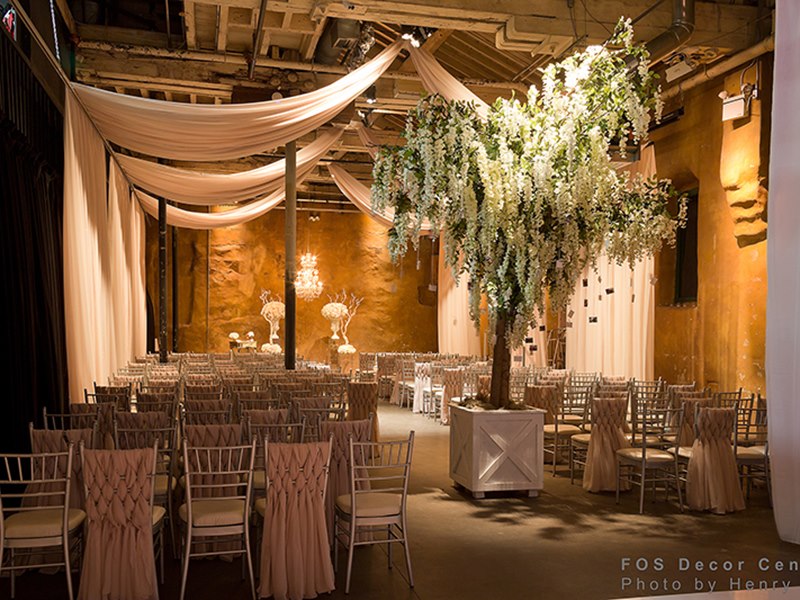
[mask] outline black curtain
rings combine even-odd
[[[4,34],[0,40],[0,70],[5,71],[0,92],[0,235],[0,322],[3,332],[4,357],[0,362],[0,452],[24,452],[29,450],[28,422],[42,426],[42,409],[46,406],[49,412],[63,412],[67,395],[67,370],[64,325],[62,228],[63,206],[63,119],[30,71],[29,65]]]

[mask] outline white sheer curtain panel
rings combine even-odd
[[[246,200],[274,192],[285,185],[285,158],[255,169],[229,174],[219,174],[196,171],[159,164],[154,162],[117,154],[116,157],[130,182],[148,192],[176,202],[195,205],[205,205],[228,204]],[[302,170],[317,163],[341,137],[343,130],[339,126],[320,130],[319,137],[297,152],[297,169]]]
[[[581,372],[601,372],[606,375],[633,377],[650,380],[654,375],[654,317],[655,301],[653,284],[654,262],[652,258],[637,262],[632,271],[628,264],[618,265],[602,254],[598,261],[596,272],[591,267],[587,267],[568,307],[567,322],[573,325],[566,330],[566,367]],[[648,177],[656,173],[654,146],[643,147],[640,160],[624,168],[630,172]]]
[[[83,402],[83,388],[91,388],[93,381],[105,382],[114,367],[115,342],[110,339],[110,322],[109,307],[111,266],[107,253],[109,229],[106,202],[105,148],[102,140],[73,96],[67,92],[65,116],[64,212],[63,225],[64,279],[64,305],[70,402]]]
[[[438,263],[438,290],[437,305],[438,353],[457,354],[467,356],[481,356],[481,343],[480,334],[470,318],[469,313],[469,293],[467,283],[468,278],[466,274],[461,275],[457,285],[453,272],[445,263],[443,247],[444,241],[443,236],[440,240],[440,247]]]
[[[145,235],[144,214],[131,194],[129,185],[112,159],[109,163],[108,198],[109,226],[109,253],[111,264],[111,291],[109,316],[110,338],[114,340],[112,372],[126,365],[130,359],[146,354],[146,302],[144,257],[145,249]]]
[[[77,84],[73,87],[105,138],[123,147],[154,156],[179,160],[213,161],[243,157],[274,148],[303,136],[328,122],[377,80],[389,67],[405,44],[399,40],[386,48],[373,59],[330,85],[306,94],[264,102],[208,106],[177,103],[123,95]]]
[[[371,189],[360,182],[343,168],[335,164],[329,164],[328,168],[333,180],[342,193],[360,210],[387,228],[391,228],[393,224],[394,213],[390,208],[383,213],[379,213],[372,208],[371,199]],[[421,227],[421,233],[430,233],[432,230],[430,224],[424,222]]]
[[[476,111],[483,119],[488,115],[489,105],[478,97],[439,64],[435,57],[425,49],[410,47],[410,56],[413,62],[414,66],[422,81],[423,87],[430,93],[438,93],[449,101],[457,100],[471,102],[475,104]]]
[[[800,543],[800,417],[800,380],[797,376],[797,366],[800,362],[800,271],[797,266],[800,261],[800,206],[797,201],[797,191],[800,187],[800,171],[797,167],[797,158],[800,154],[800,117],[795,102],[800,95],[800,35],[800,4],[795,0],[778,0],[777,4],[773,102],[770,165],[768,265],[769,287],[767,307],[766,356],[767,391],[769,418],[769,446],[775,520],[780,538],[787,542]]]

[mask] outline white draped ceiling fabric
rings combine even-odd
[[[224,175],[187,171],[113,153],[106,187],[104,138],[125,148],[155,157],[192,161],[229,160],[272,149],[320,128],[366,90],[389,67],[404,45],[399,41],[383,50],[376,58],[325,88],[295,97],[259,103],[218,106],[191,105],[130,97],[72,83],[65,117],[64,235],[64,279],[67,345],[71,403],[83,401],[83,389],[92,387],[93,382],[104,383],[116,370],[146,350],[146,298],[144,268],[144,216],[134,197],[152,214],[159,203],[147,191],[181,203],[210,206],[261,197],[224,212],[198,213],[169,206],[168,224],[202,229],[233,225],[257,218],[284,200],[285,162],[281,161],[243,173]],[[298,153],[298,181],[305,177],[340,137],[343,129],[335,127],[322,131],[316,140]]]
[[[102,139],[72,95],[67,93],[65,125],[64,214],[63,229],[65,318],[70,402],[82,402],[84,388],[91,388],[94,381],[104,383],[111,374],[134,356],[145,352],[146,324],[144,276],[144,225],[141,210],[132,202],[127,184],[122,181],[119,172],[112,166],[106,191],[105,150]]]
[[[800,187],[800,172],[797,168],[797,158],[800,154],[800,117],[795,102],[800,95],[800,37],[796,34],[800,27],[800,4],[795,0],[778,0],[776,8],[776,32],[770,166],[768,265],[769,285],[767,308],[766,358],[769,422],[769,448],[773,491],[772,495],[776,525],[781,540],[800,544],[800,412],[800,380],[797,376],[797,366],[800,362],[800,272],[797,267],[800,262],[800,206],[797,201],[797,191]]]
[[[602,254],[595,269],[589,267],[585,270],[568,308],[566,339],[566,367],[579,372],[599,372],[609,376],[623,376],[646,380],[654,379],[654,317],[655,301],[653,284],[654,262],[652,257],[639,261],[632,270],[628,264],[619,265]],[[640,160],[625,169],[633,174],[640,173],[648,178],[656,173],[654,146],[643,147]]]
[[[132,184],[148,192],[182,204],[203,205],[230,204],[269,194],[285,186],[285,158],[267,165],[246,171],[227,174],[210,173],[173,167],[116,153],[116,158]],[[311,143],[298,151],[296,161],[298,172],[303,172],[314,166],[341,137],[343,130],[339,127],[320,129],[318,137]]]
[[[386,71],[405,44],[399,40],[386,48],[376,57],[330,85],[298,96],[262,102],[210,106],[176,103],[122,95],[77,84],[73,87],[103,136],[108,140],[126,148],[152,156],[176,160],[207,161],[235,159],[276,148],[311,132],[327,123],[360,95]]]

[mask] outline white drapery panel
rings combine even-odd
[[[452,101],[456,100],[460,101],[473,102],[478,115],[484,118],[488,115],[489,106],[460,82],[443,67],[438,62],[432,54],[423,48],[415,48],[410,45],[410,57],[426,91],[439,94],[448,100]]]
[[[109,230],[109,253],[111,264],[110,332],[109,336],[114,342],[112,373],[125,366],[132,358],[146,354],[146,286],[144,257],[145,253],[145,231],[144,214],[131,194],[130,188],[114,161],[109,160],[108,196]]]
[[[797,191],[800,187],[800,172],[797,168],[797,158],[800,154],[800,116],[796,108],[796,99],[800,94],[800,37],[796,34],[800,27],[800,4],[794,0],[777,0],[776,33],[770,165],[768,264],[769,282],[767,309],[766,356],[767,391],[769,418],[769,445],[775,519],[779,535],[785,542],[800,543],[800,407],[800,380],[797,376],[797,366],[800,361],[800,272],[797,267],[800,257],[800,207],[797,201]]]
[[[363,123],[357,121],[350,124],[355,128],[359,139],[373,159],[377,156],[379,149],[380,151],[381,144],[378,138],[374,134],[370,128],[366,127]]]
[[[482,356],[480,334],[470,318],[469,313],[469,293],[467,287],[467,276],[463,274],[459,277],[458,285],[451,269],[445,264],[444,239],[440,239],[440,247],[438,263],[437,325],[438,341],[438,353],[455,354],[466,356]]]
[[[285,158],[251,170],[228,174],[216,174],[184,169],[117,154],[116,157],[130,182],[148,192],[176,202],[194,205],[211,205],[235,203],[272,193],[285,186]],[[297,152],[297,169],[302,171],[316,164],[341,137],[343,130],[338,127],[322,129],[317,139]]]
[[[568,309],[567,322],[573,325],[566,330],[566,367],[579,372],[599,372],[609,376],[623,376],[649,380],[653,379],[654,335],[654,290],[651,282],[654,260],[650,258],[641,261],[631,270],[628,264],[618,265],[603,254],[598,261],[597,273],[590,267],[585,271]]]
[[[92,388],[93,381],[105,385],[109,376],[136,356],[146,353],[146,301],[144,260],[145,242],[144,215],[131,196],[129,186],[112,161],[106,189],[105,150],[102,140],[75,98],[69,92],[66,96],[63,246],[64,250],[64,297],[70,402],[83,402],[83,388]]]
[[[609,376],[623,376],[651,380],[654,375],[654,327],[655,301],[653,284],[654,262],[652,257],[638,262],[631,271],[629,265],[618,265],[602,254],[599,259],[596,273],[591,267],[587,267],[569,305],[567,321],[573,325],[566,330],[566,367],[579,372],[599,372]],[[650,145],[642,149],[640,160],[624,168],[633,175],[641,174],[647,178],[656,174],[654,146]]]
[[[398,40],[373,59],[330,85],[306,94],[264,102],[212,106],[191,105],[122,95],[77,84],[73,87],[105,138],[121,146],[153,156],[171,159],[205,161],[233,159],[265,151],[295,140],[325,124],[361,94],[387,70],[405,44]]]
[[[391,209],[387,209],[385,213],[379,213],[372,208],[371,199],[371,193],[370,189],[360,182],[343,168],[335,164],[329,164],[328,168],[333,180],[342,193],[360,210],[387,228],[391,228],[393,224],[394,213]],[[429,223],[423,223],[420,230],[421,233],[430,233],[432,229]]]

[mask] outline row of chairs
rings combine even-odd
[[[83,509],[75,507],[71,495],[76,472],[73,466],[75,431],[31,431],[33,447],[37,447],[36,435],[61,436],[61,452],[39,452],[27,455],[9,455],[2,458],[5,469],[0,480],[0,511],[3,517],[0,561],[3,547],[11,549],[12,592],[16,570],[31,568],[31,562],[16,564],[14,556],[24,547],[61,546],[64,561],[46,564],[66,566],[69,596],[73,597],[69,557],[80,545],[81,528],[88,513],[90,522],[100,510],[102,519],[120,517],[108,506],[123,497],[126,509],[149,502],[155,548],[154,557],[160,557],[162,583],[164,553],[163,534],[165,520],[173,531],[172,498],[179,489],[185,494],[175,520],[182,526],[182,573],[181,598],[185,595],[189,558],[219,554],[241,554],[255,592],[249,540],[251,514],[270,517],[280,494],[295,496],[310,482],[299,484],[300,474],[306,479],[324,472],[325,481],[315,488],[321,495],[319,502],[324,505],[331,454],[338,438],[338,473],[348,469],[349,489],[340,483],[331,500],[331,514],[335,514],[330,541],[337,540],[348,548],[347,590],[349,586],[354,546],[369,543],[403,543],[409,575],[413,586],[406,532],[405,500],[413,446],[413,431],[404,442],[371,442],[371,421],[327,424],[327,439],[311,443],[278,427],[248,431],[250,443],[243,443],[241,428],[233,425],[182,426],[182,461],[175,460],[176,427],[116,428],[118,450],[91,450],[96,430],[87,430],[80,441],[80,461],[85,489]],[[32,515],[48,519],[47,536],[33,535],[25,525]],[[85,556],[82,583],[97,574],[99,555]],[[370,532],[377,527],[386,532],[386,540],[358,534],[364,527]],[[326,456],[324,463],[306,463],[309,453]],[[129,474],[119,474],[121,462],[128,466],[139,461]],[[91,548],[91,524],[87,528],[87,550]],[[271,448],[276,448],[276,460],[271,460]],[[100,489],[94,489],[92,481],[101,481]],[[221,543],[236,540],[236,548]],[[349,455],[344,458],[343,446],[349,446]],[[3,498],[13,498],[18,501],[11,505]],[[279,574],[273,573],[268,579],[274,582]],[[139,496],[130,501],[134,488]],[[356,439],[351,432],[361,431]],[[50,512],[42,512],[46,503]]]

